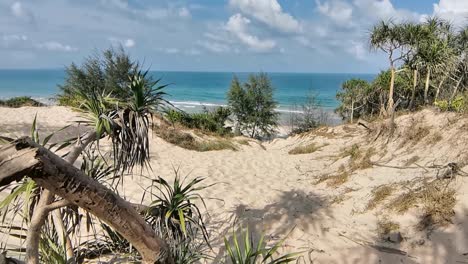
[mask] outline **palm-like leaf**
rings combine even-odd
[[[178,171],[176,170],[176,176],[172,185],[162,178],[159,177],[153,181],[156,191],[151,190],[151,194],[154,200],[151,204],[147,211],[147,220],[154,226],[162,225],[164,229],[168,232],[170,236],[176,236],[186,238],[196,236],[197,232],[201,232],[206,243],[209,244],[208,237],[208,233],[205,225],[203,221],[202,213],[197,205],[192,202],[198,200],[205,204],[204,200],[197,192],[208,186],[198,186],[199,183],[203,181],[203,178],[195,178],[186,184],[180,179]],[[161,219],[164,222],[160,223]]]
[[[249,235],[249,231],[247,227],[244,233],[241,232],[241,238],[239,240],[238,235],[233,229],[232,238],[232,242],[229,242],[228,238],[224,237],[224,242],[227,253],[226,257],[230,260],[232,264],[254,264],[258,263],[265,264],[271,264],[290,263],[296,260],[299,253],[291,253],[280,256],[275,256],[278,250],[285,240],[287,236],[275,244],[271,247],[268,248],[264,240],[264,235],[261,235],[257,243],[254,242],[252,235]]]

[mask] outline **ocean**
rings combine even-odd
[[[204,106],[226,105],[226,95],[234,74],[242,81],[246,81],[250,73],[210,72],[181,72],[153,71],[149,73],[155,78],[161,78],[161,84],[170,84],[166,89],[169,100],[176,106],[187,111],[200,109]],[[351,78],[360,78],[371,81],[375,76],[374,74],[360,74],[310,73],[278,73],[267,73],[270,78],[275,89],[274,97],[279,104],[278,110],[282,112],[289,112],[294,104],[299,105],[304,102],[308,94],[315,94],[324,109],[331,111],[338,105],[335,96],[343,82]],[[63,83],[66,74],[64,70],[56,69],[48,70],[0,70],[0,99],[18,96],[30,96],[43,102],[53,104],[52,98],[59,92],[58,85]]]

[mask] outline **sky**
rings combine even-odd
[[[374,73],[387,67],[385,54],[369,50],[367,39],[373,24],[381,20],[392,19],[396,21],[421,21],[428,16],[437,15],[452,21],[457,26],[466,25],[468,18],[468,0],[191,0],[22,0],[0,0],[0,69],[62,68],[74,62],[79,64],[86,57],[108,48],[122,46],[135,59],[143,62],[146,67],[155,70],[188,71],[267,72],[325,72]]]

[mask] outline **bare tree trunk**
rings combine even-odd
[[[32,216],[30,225],[27,232],[26,237],[26,262],[32,264],[39,264],[39,243],[41,235],[41,230],[50,211],[48,210],[47,205],[51,204],[54,200],[54,194],[49,191],[50,190],[45,189],[42,193],[39,199],[38,205],[35,209]],[[80,141],[79,139],[76,144],[70,151],[65,160],[71,164],[75,162],[86,146],[96,139],[96,132],[90,132]]]
[[[390,60],[391,66],[390,65],[391,77],[390,83],[389,94],[388,103],[386,113],[387,111],[387,115],[390,114],[391,116],[391,112],[393,108],[394,102],[393,96],[394,92],[395,73],[395,70],[393,62],[390,56]]]
[[[352,100],[351,107],[351,123],[353,123],[354,119],[354,100]]]
[[[450,101],[452,101],[456,95],[457,92],[462,80],[463,80],[464,75],[462,74],[457,82],[456,86],[455,86],[451,96]]]
[[[156,234],[154,230],[149,226],[133,207],[131,203],[124,200],[112,191],[88,176],[68,162],[41,146],[35,143],[28,138],[22,138],[11,143],[0,149],[0,183],[6,182],[26,176],[30,177],[40,186],[60,196],[74,204],[93,214],[110,226],[124,237],[136,248],[143,258],[143,263],[172,263],[167,246]],[[32,220],[44,221],[45,217],[38,216]],[[41,205],[47,209],[41,212],[47,212],[51,209],[49,205]]]
[[[418,71],[415,69],[413,72],[413,85],[411,97],[409,105],[409,107],[408,107],[410,110],[413,109],[414,105],[416,91],[418,75]]]
[[[425,84],[424,96],[424,100],[425,104],[426,104],[430,103],[428,101],[428,94],[429,88],[430,76],[431,74],[430,69],[427,69],[426,79]]]
[[[444,76],[440,82],[437,88],[436,93],[434,100],[434,104],[437,101],[440,93],[440,90],[447,76],[448,75],[444,75]]]

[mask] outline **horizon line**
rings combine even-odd
[[[318,72],[296,71],[240,71],[229,71],[223,70],[225,71],[213,70],[151,70],[150,68],[149,72],[174,72],[197,73],[263,73],[261,72],[268,73],[277,73],[300,74],[352,74],[373,75],[380,73],[378,72]],[[65,70],[65,68],[57,67],[52,67],[48,68],[0,68],[0,71],[18,71],[25,70],[23,71],[32,70]]]

